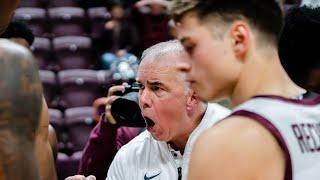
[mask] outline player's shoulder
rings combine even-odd
[[[275,146],[278,147],[277,141],[270,131],[256,120],[249,117],[237,116],[230,116],[225,119],[221,121],[207,130],[201,134],[199,140],[201,144],[201,141],[209,146],[213,146],[213,148],[219,148],[216,150],[223,150],[223,147],[237,150],[238,151],[252,151],[252,153],[255,151],[259,153],[261,146],[267,146],[271,148]],[[207,143],[209,142],[215,142],[213,143]],[[220,147],[218,146],[223,145]]]
[[[223,179],[227,177],[231,178],[222,172],[226,169],[232,167],[228,172],[232,174],[232,179],[240,175],[248,179],[247,177],[258,179],[257,177],[262,177],[279,172],[281,174],[284,167],[285,157],[278,143],[271,133],[255,120],[248,117],[230,116],[207,130],[199,136],[194,146],[191,164],[193,163],[193,166],[198,166],[211,167],[205,170],[206,174],[212,175],[212,169],[215,169],[214,174],[216,178]],[[264,167],[275,167],[277,168],[267,169]]]

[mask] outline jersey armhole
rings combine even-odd
[[[239,110],[232,113],[230,116],[240,116],[247,117],[256,121],[259,123],[269,131],[276,139],[281,148],[284,153],[285,157],[285,161],[286,165],[285,170],[285,180],[292,180],[292,167],[291,156],[287,145],[283,137],[278,129],[268,120],[260,115],[250,111],[243,110]]]

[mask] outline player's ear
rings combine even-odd
[[[241,59],[245,59],[245,57],[249,49],[250,41],[250,34],[249,27],[247,23],[240,21],[238,21],[232,24],[230,33],[231,37],[232,48],[234,53],[237,58]]]

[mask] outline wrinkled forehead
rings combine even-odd
[[[159,57],[147,57],[142,60],[139,67],[138,72],[137,79],[140,81],[151,79],[170,79],[176,77],[177,77],[178,73],[183,73],[179,71],[178,66],[179,62],[181,62],[184,56],[185,55],[181,54],[170,53],[170,54],[163,55]]]

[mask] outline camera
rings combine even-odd
[[[125,90],[124,92],[117,92],[114,94],[120,96],[119,98],[114,101],[111,105],[111,113],[113,117],[116,121],[118,126],[137,127],[145,127],[146,125],[139,106],[139,99],[138,94],[139,88],[137,84],[135,83],[130,84],[132,85],[126,85]],[[98,110],[100,115],[104,113],[105,111],[105,106],[101,105]]]
[[[139,91],[139,87],[137,83],[135,82],[134,81],[131,85],[127,84],[123,85],[125,86],[125,91],[123,92],[119,91],[114,93],[114,95],[121,96],[123,96],[131,92],[137,92]]]
[[[120,97],[113,102],[111,106],[111,113],[118,125],[122,126],[135,127],[144,127],[146,126],[145,121],[141,113],[141,110],[139,106],[139,101],[138,92],[133,91],[130,88],[130,92]]]
[[[145,127],[146,125],[139,106],[139,99],[138,95],[139,87],[135,80],[136,75],[138,67],[138,63],[137,59],[131,58],[127,58],[129,59],[124,59],[111,65],[112,78],[112,84],[121,84],[124,82],[129,82],[125,87],[124,93],[120,91],[113,94],[121,97],[117,98],[111,105],[111,113],[113,117],[116,121],[118,126],[139,127]],[[105,107],[103,106],[99,111],[100,113]]]

